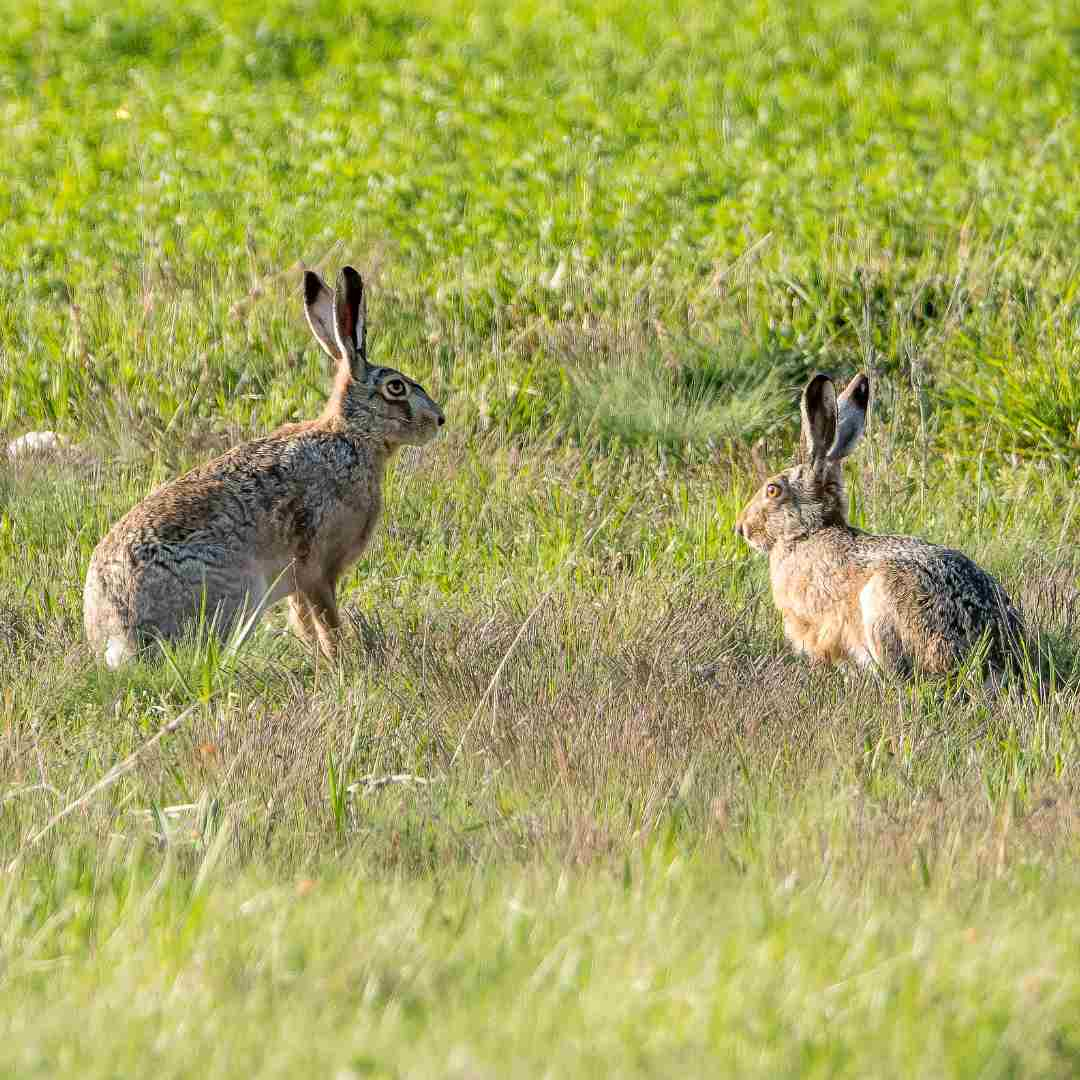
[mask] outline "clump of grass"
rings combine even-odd
[[[752,348],[737,330],[713,324],[668,327],[657,319],[647,322],[624,318],[587,320],[584,328],[563,329],[559,342],[566,382],[565,424],[582,438],[595,438],[625,448],[646,447],[689,460],[715,452],[723,443],[749,443],[789,421],[793,386],[805,369],[805,359],[796,351]]]
[[[1010,348],[1005,355],[984,354],[949,381],[944,397],[970,425],[993,431],[996,443],[1004,450],[1042,457],[1053,457],[1068,461],[1080,460],[1080,347],[1080,338],[1069,335],[1043,348]]]
[[[573,369],[570,373],[572,422],[581,432],[594,434],[625,447],[651,447],[689,458],[716,450],[723,443],[733,441],[749,442],[770,431],[785,418],[790,392],[775,371],[726,378],[730,373],[728,366],[673,371],[656,357],[638,357],[632,364],[606,365],[585,373]]]

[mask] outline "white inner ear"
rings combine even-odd
[[[864,410],[850,404],[841,402],[835,438],[828,455],[829,461],[839,461],[851,454],[860,443],[865,431],[866,414]]]
[[[313,304],[305,305],[305,312],[310,329],[323,350],[335,361],[340,360],[342,355],[336,342],[336,337],[333,300],[329,290],[323,287]]]
[[[343,357],[348,358],[351,364],[357,355],[355,345],[350,341],[346,342],[343,338],[336,319],[334,321],[334,338]]]

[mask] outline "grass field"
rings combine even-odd
[[[492,1076],[534,1075],[1065,1076],[1080,1071],[1080,554],[1080,155],[1080,18],[1057,0],[770,3],[367,0],[355,6],[285,0],[114,4],[73,0],[0,10],[0,437],[49,428],[72,440],[65,453],[0,461],[0,1074],[24,1076]],[[376,543],[344,584],[349,644],[331,667],[289,637],[279,610],[236,656],[195,641],[157,664],[104,672],[82,639],[81,585],[91,550],[112,521],[156,484],[235,442],[320,409],[329,374],[301,316],[300,268],[348,261],[369,281],[372,356],[421,380],[449,417],[438,440],[398,459]],[[798,386],[816,368],[846,378],[863,367],[876,378],[870,436],[848,473],[855,522],[960,546],[997,574],[1023,606],[1059,672],[1056,693],[985,697],[975,674],[906,688],[809,669],[784,647],[763,563],[733,536],[734,517],[754,486],[750,447],[760,438],[777,467],[791,455]]]

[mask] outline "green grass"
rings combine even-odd
[[[464,3],[307,3],[73,3],[4,6],[0,45],[0,436],[58,430],[74,448],[48,459],[0,460],[0,1072],[15,1075],[673,1075],[1072,1075],[1076,1070],[1080,593],[1080,264],[1077,259],[1080,25],[1068,5],[1041,1],[952,4]],[[373,356],[418,378],[447,409],[444,434],[396,462],[376,543],[343,584],[349,645],[332,668],[291,640],[277,611],[237,656],[192,641],[160,663],[104,673],[82,640],[81,588],[90,552],[112,521],[155,485],[239,440],[319,410],[329,378],[300,313],[299,270],[352,260],[369,281]],[[1021,602],[1061,672],[1055,695],[986,697],[973,674],[909,689],[808,669],[785,648],[763,566],[731,530],[753,486],[752,444],[779,467],[791,452],[798,385],[815,368],[846,377],[864,366],[876,376],[870,437],[849,471],[854,520],[870,529],[908,531],[963,548],[996,573]]]

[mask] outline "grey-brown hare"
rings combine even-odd
[[[738,517],[735,531],[755,549],[768,554],[773,598],[782,616],[785,635],[794,648],[816,662],[873,665],[897,674],[945,674],[967,661],[975,647],[985,640],[987,673],[995,679],[1022,666],[1027,639],[1021,616],[997,581],[961,552],[908,536],[872,535],[848,524],[841,463],[856,448],[864,433],[871,388],[866,374],[857,375],[838,398],[830,378],[817,373],[802,393],[801,462],[769,478]]]
[[[284,425],[269,435],[244,444],[152,492],[115,524],[94,550],[84,587],[85,632],[96,656],[114,668],[156,639],[174,640],[201,617],[223,638],[278,600],[289,597],[291,625],[299,635],[333,658],[340,623],[336,600],[337,580],[367,547],[382,508],[382,482],[387,463],[398,446],[427,444],[445,422],[443,412],[422,387],[396,370],[367,363],[365,290],[359,272],[346,266],[333,293],[314,272],[305,273],[303,286],[306,317],[316,340],[338,365],[334,388],[319,419]]]

